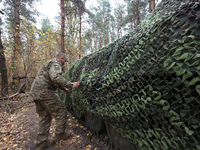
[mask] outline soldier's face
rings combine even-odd
[[[61,60],[62,65],[64,65],[67,59],[65,57],[61,57],[60,62]]]

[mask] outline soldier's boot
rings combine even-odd
[[[49,139],[45,141],[37,146],[36,145],[36,150],[44,150],[46,148],[51,146],[55,144],[55,141],[53,139]]]
[[[61,140],[67,140],[72,134],[73,133],[69,131],[67,132],[62,133],[64,134],[59,134],[55,135],[55,142],[57,142]]]

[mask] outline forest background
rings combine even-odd
[[[65,70],[69,69],[72,63],[86,55],[87,55],[98,50],[135,29],[138,24],[147,25],[152,21],[148,16],[149,16],[159,1],[155,0],[98,0],[95,5],[91,5],[87,8],[89,0],[61,0],[58,4],[60,7],[53,23],[49,18],[41,15],[36,8],[36,4],[43,0],[6,0],[0,1],[3,5],[3,9],[0,10],[0,76],[1,74],[0,83],[1,89],[0,98],[7,97],[17,92],[21,92],[26,89],[29,90],[36,73],[43,63],[50,59],[54,58],[55,54],[61,51],[66,53],[68,58]],[[40,27],[39,29],[37,19],[42,18]],[[148,18],[145,21],[144,18]]]

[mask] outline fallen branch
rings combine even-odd
[[[4,100],[12,98],[20,94],[18,92],[14,94],[9,96],[0,98],[0,100]]]
[[[26,82],[24,83],[22,83],[19,88],[17,92],[15,94],[8,96],[0,98],[0,100],[6,100],[14,97],[20,94],[21,93],[23,93],[25,88]]]

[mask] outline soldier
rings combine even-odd
[[[56,91],[58,87],[68,93],[70,91],[66,88],[78,88],[80,84],[80,82],[75,82],[73,83],[69,81],[66,81],[64,77],[62,77],[62,71],[63,73],[62,67],[66,61],[66,55],[61,52],[56,55],[56,58],[53,59],[43,64],[41,68],[40,68],[34,81],[31,87],[30,94],[31,98],[32,98],[36,105],[36,112],[37,112],[39,116],[38,133],[36,139],[36,150],[42,150],[53,145],[56,142],[60,140],[65,140],[71,136],[71,132],[65,132],[66,124],[66,112],[67,114],[66,109],[63,103],[60,99]],[[56,118],[55,119],[56,125],[55,138],[53,139],[48,139],[50,126],[51,125],[52,117]]]

